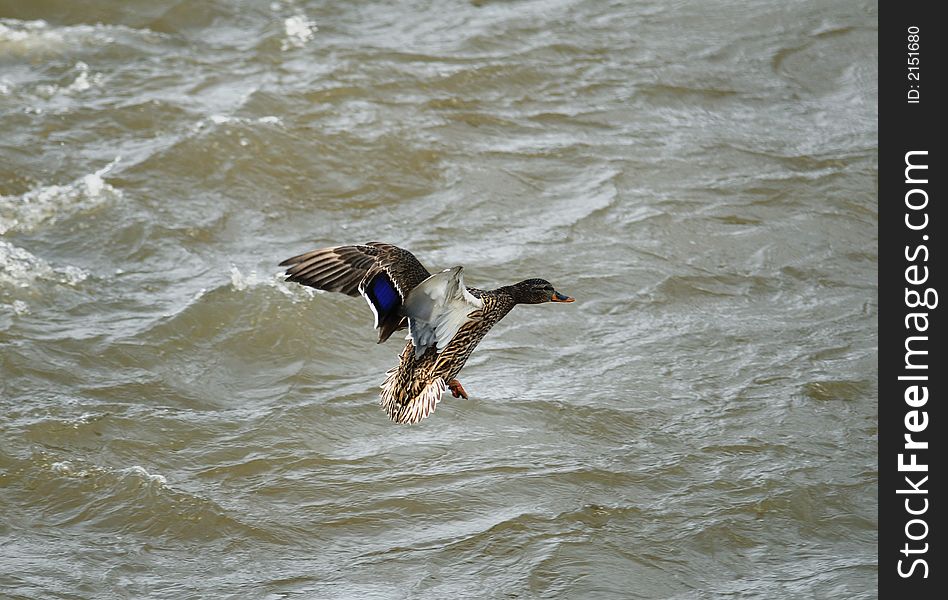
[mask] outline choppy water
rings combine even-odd
[[[351,3],[166,0],[151,2],[0,1],[0,563],[0,597],[14,598],[872,598],[876,582],[876,8],[873,2],[540,1]],[[490,333],[461,375],[469,401],[446,398],[431,419],[411,428],[391,424],[376,405],[377,386],[401,347],[398,340],[377,347],[365,302],[281,283],[276,262],[315,246],[384,240],[410,248],[432,269],[464,264],[469,285],[491,287],[539,275],[579,302],[517,309]]]

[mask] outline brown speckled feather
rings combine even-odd
[[[393,421],[400,423],[415,423],[428,416],[434,409],[448,383],[456,378],[473,351],[490,329],[499,321],[508,314],[515,304],[512,297],[501,290],[484,291],[468,287],[470,293],[483,301],[484,307],[471,313],[469,322],[464,325],[440,353],[432,346],[422,357],[416,358],[412,341],[408,342],[401,354],[399,364],[388,371],[381,387],[380,404]]]
[[[393,281],[405,295],[430,274],[410,252],[389,244],[371,242],[364,245],[340,246],[318,249],[285,260],[279,265],[289,267],[286,271],[287,280],[323,290],[342,293],[356,297],[360,295],[358,286],[367,276],[381,270],[388,271]]]
[[[340,246],[318,249],[284,260],[279,266],[286,266],[286,280],[298,283],[322,290],[356,296],[364,295],[377,316],[376,326],[379,330],[379,343],[386,341],[395,330],[407,327],[407,320],[398,313],[398,309],[412,289],[431,275],[412,253],[394,245],[377,242],[371,242],[363,245]],[[370,297],[363,293],[365,287],[380,273],[384,274],[394,286],[398,296],[397,306],[384,311],[375,305]]]

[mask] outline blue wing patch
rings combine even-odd
[[[387,277],[381,274],[373,279],[371,288],[372,294],[376,301],[376,305],[381,309],[379,313],[387,313],[401,303],[398,293],[394,286]]]

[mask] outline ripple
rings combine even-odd
[[[121,534],[137,533],[177,540],[208,540],[248,535],[269,543],[280,543],[280,538],[263,528],[243,523],[215,502],[177,489],[162,475],[151,473],[139,465],[115,469],[68,458],[56,458],[48,454],[38,454],[13,466],[5,482],[24,503],[20,506],[42,511],[47,525],[65,528],[80,522],[93,531]]]
[[[803,389],[803,393],[809,398],[819,401],[830,401],[834,400],[855,401],[867,397],[871,392],[871,385],[866,381],[826,380],[822,381],[814,381],[804,384]]]

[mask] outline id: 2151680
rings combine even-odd
[[[920,40],[919,27],[910,25],[907,29],[907,77],[909,86],[907,93],[907,103],[917,104],[920,100]]]

